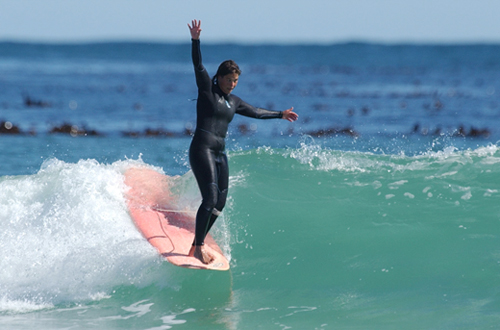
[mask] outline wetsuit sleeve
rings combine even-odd
[[[200,40],[192,39],[192,60],[195,72],[196,80],[197,85],[199,89],[209,89],[211,85],[211,80],[205,68],[202,63],[202,59],[200,45]]]
[[[282,118],[284,114],[280,111],[269,110],[261,108],[257,108],[239,99],[239,104],[236,110],[236,114],[237,113],[244,116],[260,119],[269,119]]]

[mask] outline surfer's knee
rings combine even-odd
[[[219,216],[224,208],[227,200],[228,189],[224,189],[221,191],[219,191],[218,186],[213,182],[208,189],[208,193],[203,199],[202,204],[203,208],[209,212],[212,212],[215,216]]]
[[[225,206],[227,198],[228,190],[229,189],[225,189],[220,192],[219,193],[217,202],[215,206],[216,209],[220,211],[218,212],[222,211]]]
[[[217,184],[211,183],[207,189],[207,192],[203,197],[202,205],[206,210],[211,212],[211,210],[215,208],[219,199],[219,194]]]

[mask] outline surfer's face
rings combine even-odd
[[[237,73],[231,73],[226,75],[217,77],[218,84],[222,92],[229,95],[236,86],[238,82],[239,76]]]

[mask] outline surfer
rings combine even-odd
[[[231,93],[237,85],[241,71],[234,61],[228,60],[221,63],[215,76],[211,79],[202,63],[200,47],[201,21],[193,20],[188,26],[190,31],[192,43],[192,58],[198,90],[197,107],[196,105],[197,116],[196,129],[189,150],[189,158],[191,167],[198,184],[202,197],[202,202],[197,212],[196,217],[195,237],[189,255],[195,257],[205,264],[209,264],[214,258],[204,247],[204,239],[225,206],[228,191],[229,177],[227,158],[225,152],[225,139],[228,127],[235,113],[249,117],[260,119],[282,118],[291,122],[297,120],[298,115],[293,111],[293,107],[283,111],[275,111],[258,108],[248,104]]]

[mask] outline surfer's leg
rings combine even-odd
[[[227,194],[227,189],[223,190],[225,191],[219,193],[219,202],[213,210],[210,219],[207,230],[207,235],[210,230],[218,217],[219,217],[221,213],[222,212],[218,210],[222,210],[225,204],[225,202]]]
[[[229,170],[227,157],[225,153],[223,153],[218,161],[220,161],[219,165],[218,186],[219,190],[218,199],[215,207],[220,213],[225,206],[228,192],[229,180]]]
[[[189,158],[192,170],[198,184],[202,197],[202,202],[199,208],[196,216],[195,237],[189,255],[197,258],[202,262],[206,264],[211,262],[214,258],[203,246],[205,237],[208,231],[211,217],[219,198],[219,189],[218,185],[219,169],[217,156],[220,156],[219,152],[212,146],[220,147],[218,141],[213,141],[213,136],[209,134],[204,135],[200,138],[201,135],[195,133],[189,152]]]
[[[198,210],[196,218],[195,239],[195,245],[203,245],[205,237],[208,232],[210,223],[210,219],[213,214],[214,207],[215,207],[218,189],[215,184],[209,184],[205,189],[201,189],[205,192],[202,192],[203,201]]]
[[[209,232],[213,225],[225,206],[227,198],[229,181],[229,174],[227,157],[225,153],[222,153],[218,160],[218,194],[217,201],[211,215],[209,223],[207,229],[207,233]]]
[[[207,232],[210,219],[209,219],[212,213],[213,207],[208,209],[207,208],[207,204],[212,205],[215,203],[209,201],[213,193],[207,193],[207,189],[199,189],[202,191],[203,201],[199,208],[196,216],[195,233],[194,241],[188,255],[195,257],[205,264],[208,264],[213,261],[214,257],[209,253],[208,253],[204,247],[204,240]],[[217,187],[212,184],[211,187],[217,189]]]
[[[201,145],[192,144],[190,150],[189,158],[190,158],[191,167],[196,179],[202,196],[202,202],[197,212],[196,218],[195,237],[193,245],[199,246],[203,245],[210,221],[213,209],[217,203],[218,195],[218,187],[216,183],[217,182],[218,172],[215,155],[213,151]]]

